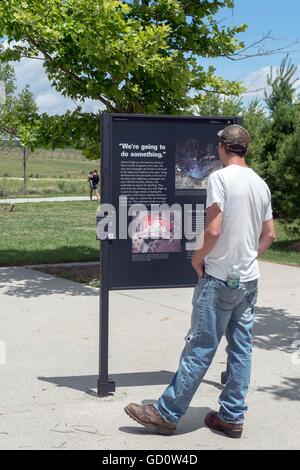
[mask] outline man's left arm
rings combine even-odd
[[[194,252],[192,260],[192,264],[197,273],[199,278],[204,277],[204,258],[209,254],[216,244],[221,232],[221,226],[223,214],[218,204],[215,203],[207,209],[207,224],[206,228],[204,232],[204,239],[202,247]]]

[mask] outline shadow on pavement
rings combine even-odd
[[[276,385],[264,387],[257,388],[257,391],[269,393],[275,396],[275,398],[279,400],[284,399],[295,401],[300,401],[300,379],[294,378],[283,377],[283,381],[280,385]]]
[[[254,333],[253,343],[256,348],[263,349],[267,351],[280,350],[289,355],[294,352],[293,345],[296,340],[300,339],[300,318],[292,315],[283,309],[265,308],[256,308],[256,321]],[[173,377],[173,372],[167,371],[157,371],[153,372],[125,373],[113,374],[109,377],[115,381],[117,387],[129,387],[153,385],[168,385],[171,381]],[[98,377],[94,375],[88,376],[46,377],[39,377],[39,379],[55,384],[60,387],[66,387],[81,391],[85,391],[95,389]],[[300,400],[300,379],[294,378],[284,378],[283,384],[257,389],[261,391],[275,395],[278,399],[283,398],[291,400]],[[207,380],[202,381],[207,384],[216,387],[219,391],[224,388],[218,383]]]
[[[73,296],[91,296],[96,297],[100,294],[98,290],[89,286],[82,285],[76,282],[66,280],[54,277],[38,271],[24,268],[8,268],[0,268],[0,289],[2,286],[5,290],[2,295],[19,297],[24,298],[33,298],[55,294],[61,294]],[[34,277],[32,277],[32,272],[34,271]],[[28,277],[26,277],[26,272],[28,273]]]
[[[256,348],[267,350],[267,351],[276,350],[286,351],[288,353],[292,352],[292,345],[295,340],[300,340],[300,316],[292,315],[285,310],[268,307],[255,307],[255,320],[253,344]]]
[[[168,371],[154,371],[152,372],[122,373],[118,374],[112,374],[108,377],[115,382],[117,388],[122,387],[155,386],[156,385],[168,385],[171,381],[175,373]],[[85,376],[77,376],[55,377],[38,377],[38,379],[56,385],[59,387],[65,387],[74,389],[80,391],[87,391],[96,388],[98,377],[97,375],[89,375]],[[222,390],[223,388],[220,384],[210,381],[205,380],[202,382]]]
[[[171,380],[174,374],[168,371],[159,371],[155,372],[126,373],[112,374],[108,377],[115,382],[117,387],[127,387],[168,384]],[[97,387],[98,375],[88,375],[86,376],[77,376],[55,377],[38,377],[38,379],[55,384],[59,387],[66,387],[81,391],[86,391]]]
[[[91,296],[96,297],[100,294],[97,289],[82,285],[72,281],[65,280],[48,275],[38,271],[34,271],[34,276],[31,270],[19,268],[4,267],[0,269],[0,287],[5,288],[3,295],[25,298],[32,298],[54,294],[62,294],[74,296]],[[300,316],[297,317],[292,315],[284,309],[278,309],[270,307],[255,307],[256,319],[254,331],[253,345],[258,348],[268,350],[279,349],[289,352],[292,345],[295,340],[300,340]]]

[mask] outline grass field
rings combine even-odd
[[[89,161],[83,158],[79,152],[73,151],[49,151],[37,150],[30,155],[27,161],[27,176],[34,178],[67,178],[85,178],[90,170],[99,167],[99,161]],[[0,150],[0,177],[10,177],[23,178],[23,163],[21,150],[15,150],[8,153]]]
[[[24,194],[23,187],[23,182],[21,179],[5,178],[0,178],[0,198],[17,197],[25,197],[26,195],[30,197],[35,196],[46,196],[81,195],[89,195],[89,186],[86,179],[74,179],[70,180],[60,179],[29,179],[27,182],[27,189],[26,194]]]
[[[93,168],[99,169],[99,161],[88,161],[77,151],[71,149],[56,151],[37,150],[30,155],[27,162],[27,186],[26,193],[24,193],[22,177],[23,177],[23,164],[21,150],[16,148],[6,150],[0,147],[0,198],[32,196],[67,195],[87,195],[89,191],[87,180],[88,172]]]
[[[95,230],[97,202],[40,203],[22,204],[16,205],[13,212],[6,212],[0,205],[0,225],[1,229],[0,248],[0,266],[82,261],[96,261],[99,257],[99,242],[96,241]]]
[[[97,261],[99,256],[99,243],[95,238],[95,223],[97,202],[86,202],[46,203],[32,203],[15,205],[13,212],[7,212],[4,207],[0,207],[0,225],[1,229],[0,248],[0,266],[85,261]],[[300,266],[300,252],[292,251],[288,247],[298,239],[289,239],[286,235],[281,224],[277,221],[277,240],[263,258],[264,260],[293,265]]]

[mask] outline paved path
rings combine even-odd
[[[13,204],[28,203],[49,202],[57,202],[78,201],[88,201],[90,200],[89,196],[64,196],[62,197],[58,197],[36,198],[16,198],[4,199],[0,199],[0,204]],[[96,201],[95,197],[92,201]]]
[[[49,267],[77,267],[90,266],[94,266],[99,265],[99,261],[93,261],[95,262],[90,261],[88,262],[75,262],[61,263],[45,264],[41,264],[24,266],[25,268],[32,269],[37,269],[35,268],[41,269],[44,267],[48,268]]]
[[[212,432],[204,426],[204,415],[211,409],[215,409],[221,388],[219,378],[225,363],[225,341],[221,344],[210,370],[193,400],[186,416],[182,419],[174,436],[166,437],[149,434],[125,415],[123,408],[129,401],[150,402],[158,398],[176,370],[186,331],[189,325],[192,289],[176,289],[112,292],[110,296],[110,371],[118,387],[114,396],[101,399],[87,395],[85,391],[96,386],[98,357],[98,290],[32,270],[21,268],[0,268],[0,346],[2,350],[1,361],[0,440],[0,449],[199,449],[299,449],[300,433],[300,361],[293,346],[300,343],[300,269],[261,262],[262,274],[254,340],[254,357],[253,376],[248,401],[250,407],[242,439],[233,440]]]
[[[27,181],[82,181],[87,181],[87,177],[85,178],[70,178],[50,177],[37,177],[39,178],[33,177],[29,177],[28,176]],[[7,180],[11,180],[22,181],[25,179],[22,177],[8,177],[0,176],[0,180],[2,179]]]

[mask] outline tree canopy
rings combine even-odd
[[[72,112],[68,111],[62,115],[54,115],[50,116],[46,113],[40,114],[40,127],[39,131],[40,141],[40,145],[44,148],[53,149],[70,147],[81,151],[85,157],[92,160],[99,159],[100,149],[100,123],[99,114],[85,113],[79,107]]]
[[[216,76],[214,67],[203,68],[200,58],[230,57],[243,48],[244,44],[236,38],[238,33],[245,31],[246,25],[228,27],[220,24],[216,16],[222,8],[234,6],[233,0],[100,0],[48,0],[44,2],[37,0],[2,0],[0,4],[0,35],[7,38],[8,46],[0,51],[0,61],[19,60],[23,57],[43,60],[46,73],[56,90],[68,97],[81,100],[88,98],[99,100],[109,112],[176,113],[184,111],[201,99],[203,91],[208,90],[226,94],[238,94],[242,88],[239,83],[228,81]]]

